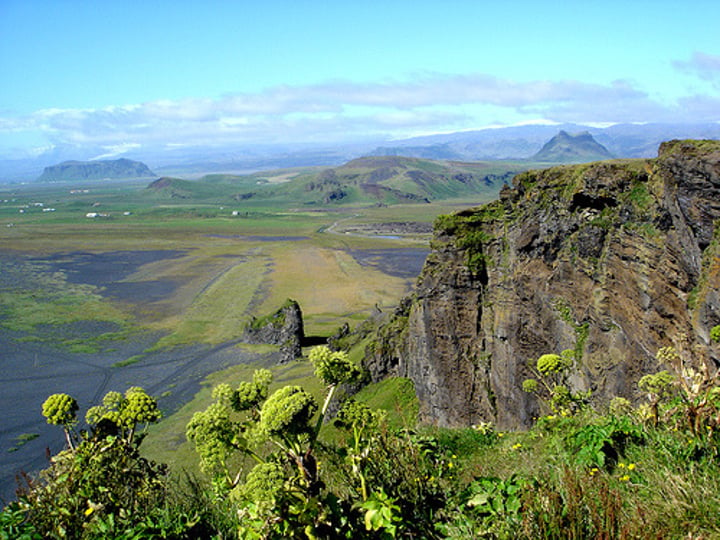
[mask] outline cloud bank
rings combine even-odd
[[[512,81],[485,74],[453,75],[421,73],[408,80],[362,83],[338,80],[303,86],[275,86],[256,93],[240,93],[212,98],[199,97],[173,101],[164,100],[94,109],[44,109],[22,117],[0,117],[0,134],[36,132],[52,143],[89,144],[111,147],[146,145],[181,145],[231,143],[345,142],[362,138],[410,136],[414,133],[479,128],[489,124],[526,122],[540,119],[557,122],[600,123],[638,122],[699,122],[720,120],[720,98],[716,95],[689,95],[670,104],[657,102],[630,80],[620,80],[604,85],[571,80]],[[673,63],[678,72],[720,85],[720,57],[696,52],[689,61]]]

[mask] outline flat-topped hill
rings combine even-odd
[[[141,162],[122,158],[115,160],[81,161],[66,161],[56,165],[46,167],[37,181],[42,182],[55,182],[60,181],[83,180],[120,179],[150,177],[155,176],[148,166]]]

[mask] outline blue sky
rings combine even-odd
[[[398,138],[416,135],[533,122],[615,123],[620,122],[699,122],[720,120],[720,2],[714,1],[495,1],[272,1],[125,1],[0,0],[0,156],[21,156],[56,143],[105,147],[108,155],[130,148],[230,143],[239,145],[291,142],[342,142],[376,137]]]

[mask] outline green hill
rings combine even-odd
[[[486,193],[495,195],[514,175],[528,167],[527,163],[509,162],[479,162],[475,163],[434,161],[425,159],[394,156],[376,156],[356,159],[338,167],[287,169],[260,172],[249,175],[212,174],[193,181],[165,176],[151,183],[146,190],[151,197],[169,199],[187,199],[196,202],[216,202],[221,203],[242,202],[255,205],[273,204],[333,205],[354,204],[384,204],[419,203]]]
[[[480,162],[476,163],[444,162],[397,156],[375,156],[355,159],[341,166],[298,174],[287,182],[254,186],[248,197],[258,198],[287,199],[306,204],[391,204],[425,202],[493,191],[497,192],[503,184],[527,166],[511,162]],[[259,181],[268,177],[259,174],[254,177]]]

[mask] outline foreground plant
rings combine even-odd
[[[679,335],[674,346],[661,348],[656,355],[657,361],[671,369],[641,377],[638,387],[647,394],[649,405],[649,418],[655,427],[661,421],[676,429],[687,430],[692,438],[712,445],[717,453],[717,441],[713,441],[720,435],[720,370],[712,364],[704,347],[692,345],[686,335]],[[713,336],[718,337],[718,332],[714,332]]]
[[[285,386],[268,395],[272,376],[268,370],[256,370],[252,382],[243,382],[234,391],[227,385],[220,385],[212,391],[216,401],[205,410],[194,415],[187,427],[187,435],[200,456],[202,469],[211,476],[216,497],[234,500],[241,518],[240,533],[246,538],[338,536],[342,527],[338,498],[326,492],[315,448],[329,407],[339,385],[356,379],[360,372],[343,352],[335,352],[326,347],[316,347],[309,355],[317,377],[326,384],[325,400],[320,408],[312,396],[300,386]],[[236,453],[250,459],[256,464],[246,473],[242,466],[237,466]]]
[[[572,391],[568,378],[575,361],[575,351],[568,349],[559,354],[545,354],[539,357],[534,365],[529,366],[535,377],[524,380],[522,385],[523,391],[535,394],[542,405],[550,412],[567,416],[574,414],[585,408],[591,392]]]
[[[49,423],[62,426],[65,432],[68,447],[52,458],[50,467],[39,474],[36,478],[26,477],[24,486],[19,489],[19,504],[29,524],[44,537],[63,538],[88,538],[119,535],[120,531],[131,529],[144,520],[163,502],[166,492],[166,467],[146,460],[138,451],[143,437],[137,434],[137,428],[156,421],[160,418],[157,402],[137,386],[122,394],[113,391],[106,395],[101,406],[90,409],[86,419],[91,430],[76,432],[78,403],[67,394],[54,394],[43,403],[43,413]]]

